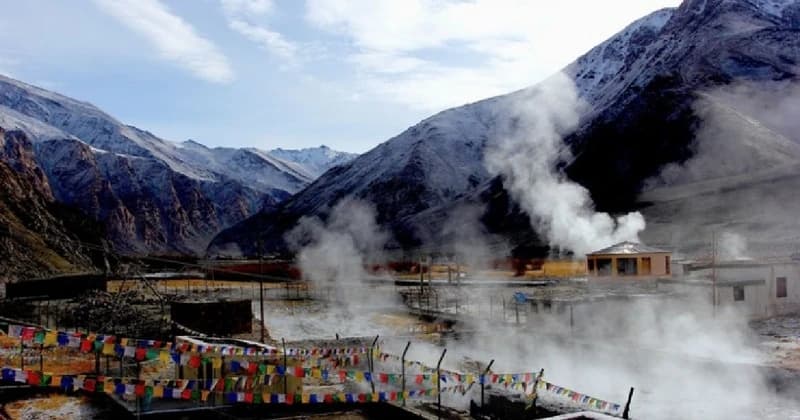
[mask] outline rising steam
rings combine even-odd
[[[372,276],[366,268],[384,260],[383,250],[389,236],[377,223],[374,208],[367,203],[353,199],[346,198],[333,207],[326,221],[314,217],[303,217],[295,228],[287,234],[286,241],[297,253],[297,262],[305,278],[311,282],[315,291],[323,296],[329,305],[317,320],[312,314],[295,321],[325,324],[328,332],[332,333],[331,326],[338,333],[353,335],[371,334],[375,329],[371,311],[376,308],[391,308],[397,300],[391,295],[377,293],[367,282]]]
[[[581,254],[625,240],[638,240],[638,235],[645,227],[644,217],[636,211],[615,219],[608,214],[596,212],[588,191],[582,186],[571,181],[557,168],[562,163],[570,160],[571,154],[563,141],[563,136],[576,129],[585,105],[580,99],[573,82],[566,75],[558,74],[536,87],[520,94],[510,111],[512,117],[508,126],[501,129],[490,143],[486,152],[486,166],[490,173],[503,176],[505,187],[530,217],[533,227],[539,232],[545,234],[551,246],[572,251]]]

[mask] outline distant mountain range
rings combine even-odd
[[[779,176],[788,187],[800,183],[798,137],[766,128],[759,115],[737,107],[737,101],[717,91],[743,83],[795,83],[800,69],[800,2],[788,0],[687,0],[679,7],[657,11],[635,22],[564,69],[588,107],[576,131],[564,139],[575,157],[561,169],[569,178],[588,188],[598,209],[614,213],[640,209],[651,222],[642,239],[686,253],[701,253],[713,230],[732,229],[752,235],[753,239],[789,244],[800,239],[800,225],[796,218],[775,222],[772,213],[754,212],[752,194]],[[484,151],[494,130],[510,123],[510,108],[528,89],[447,110],[432,116],[346,164],[334,168],[289,199],[221,232],[210,244],[209,253],[257,254],[258,250],[278,253],[287,251],[284,235],[305,215],[326,218],[334,204],[349,196],[374,204],[380,224],[393,234],[392,248],[445,247],[454,232],[441,228],[466,208],[480,208],[474,215],[491,246],[509,246],[516,255],[542,255],[548,247],[504,188],[502,178],[491,177],[484,166]],[[789,190],[773,196],[787,199],[792,208],[800,208],[800,198]],[[759,185],[747,181],[748,174],[767,170]],[[720,119],[726,122],[714,135],[707,127]],[[745,160],[739,165],[731,164],[734,156]],[[663,177],[666,170],[677,176]],[[706,181],[705,189],[696,185]]]
[[[349,161],[355,155],[334,151],[324,146],[312,149],[264,151],[256,149],[208,148],[194,141],[175,143],[163,140],[148,132],[122,123],[92,105],[8,78],[0,76],[0,127],[33,144],[30,164],[43,174],[52,198],[58,203],[75,208],[99,222],[116,251],[131,254],[202,254],[211,238],[221,230],[256,213],[265,206],[274,206],[305,187],[330,167]]]

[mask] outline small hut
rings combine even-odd
[[[640,243],[625,241],[591,253],[587,254],[587,272],[590,277],[661,277],[671,275],[670,268],[671,252],[665,250],[652,247]]]

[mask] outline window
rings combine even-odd
[[[745,291],[744,286],[734,286],[733,289],[733,295],[734,301],[744,301],[745,299]]]
[[[612,260],[609,258],[604,258],[600,259],[597,259],[596,263],[597,271],[598,276],[610,276],[611,272]]]
[[[779,298],[783,298],[787,297],[787,279],[784,277],[777,277],[776,280],[776,297]]]
[[[670,275],[671,273],[671,266],[670,256],[666,256],[665,259],[666,267],[665,271],[667,275]]]
[[[590,259],[587,260],[588,267],[588,271],[591,273],[594,271],[595,267],[595,260],[590,258]]]
[[[633,276],[637,275],[637,258],[617,258],[617,272],[619,276]]]

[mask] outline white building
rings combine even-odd
[[[800,262],[792,260],[770,261],[740,260],[713,264],[682,263],[682,271],[671,285],[678,290],[696,293],[698,289],[707,295],[710,304],[736,310],[751,318],[765,318],[800,311]]]

